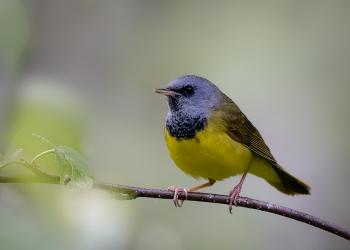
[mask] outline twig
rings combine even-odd
[[[246,197],[239,197],[237,201],[237,206],[249,208],[276,214],[309,224],[313,226],[324,230],[348,240],[350,240],[350,234],[347,230],[343,229],[338,226],[308,214],[289,208],[258,200],[253,199]],[[97,189],[103,190],[116,195],[122,199],[135,199],[139,197],[166,199],[173,199],[173,192],[167,190],[157,189],[152,189],[104,183],[96,182],[93,187]],[[44,174],[46,175],[39,174],[41,175],[29,176],[0,176],[0,183],[15,183],[60,184],[60,177]],[[229,204],[229,197],[225,195],[207,193],[189,192],[186,200],[213,203]],[[185,195],[182,193],[179,194],[179,199],[185,199]]]

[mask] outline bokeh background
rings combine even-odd
[[[350,125],[350,2],[337,0],[277,1],[163,1],[26,0],[0,0],[0,151],[3,159],[22,148],[21,158],[29,159],[49,147],[31,133],[38,134],[50,140],[53,144],[71,146],[85,155],[98,180],[106,182],[162,188],[175,184],[186,187],[200,183],[176,169],[168,156],[163,137],[166,108],[165,99],[152,93],[154,88],[164,86],[171,80],[183,74],[197,74],[210,79],[238,103],[241,108],[261,132],[278,161],[288,170],[312,186],[312,195],[305,197],[288,197],[278,192],[263,181],[253,176],[248,177],[244,186],[243,195],[276,203],[307,212],[338,224],[349,229]],[[341,238],[286,218],[237,207],[231,216],[226,206],[188,202],[180,209],[175,209],[171,201],[151,199],[139,199],[135,201],[118,201],[106,193],[46,185],[18,185],[0,184],[0,249],[258,249],[349,249],[349,243]],[[219,183],[206,191],[226,194],[237,180],[238,176]],[[54,160],[49,158],[41,164],[50,166]]]

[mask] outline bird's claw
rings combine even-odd
[[[232,210],[233,206],[237,206],[237,200],[240,194],[241,190],[241,185],[237,185],[230,191],[229,198],[229,211],[232,215]]]
[[[182,206],[184,202],[184,200],[179,200],[178,194],[180,193],[178,192],[184,192],[185,198],[186,199],[187,199],[188,193],[187,189],[173,186],[172,186],[168,187],[169,192],[170,191],[173,191],[174,193],[173,200],[173,204],[174,202],[175,207],[182,207]]]

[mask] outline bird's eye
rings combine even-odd
[[[190,94],[191,96],[194,92],[194,90],[192,86],[185,86],[183,90],[184,93],[189,96]]]

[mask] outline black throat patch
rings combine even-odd
[[[166,127],[170,135],[177,138],[178,139],[191,139],[195,138],[196,133],[201,130],[205,128],[207,124],[207,120],[205,117],[201,116],[195,117],[191,117],[180,112],[176,112],[176,114],[174,114],[169,118],[167,119],[166,123]]]

